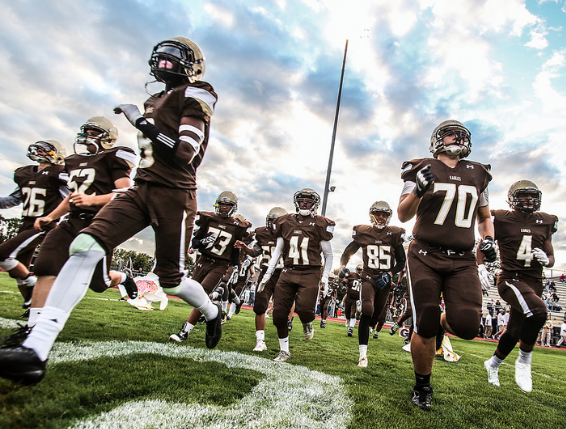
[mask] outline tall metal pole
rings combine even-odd
[[[321,214],[322,216],[326,216],[326,210],[329,191],[331,171],[332,169],[333,156],[335,143],[337,127],[341,98],[342,89],[346,60],[348,44],[348,38],[345,44],[344,55],[339,88],[333,130],[330,153],[324,190],[323,202]]]

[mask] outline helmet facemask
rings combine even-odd
[[[160,81],[174,87],[184,83],[188,81],[192,82],[203,79],[205,66],[205,60],[199,47],[188,39],[179,37],[167,40],[160,43],[154,47],[149,63],[151,69],[150,74]]]
[[[460,159],[468,156],[471,152],[472,143],[471,142],[471,133],[464,125],[457,121],[453,120],[447,120],[436,127],[431,136],[430,152],[437,158],[439,153],[446,153],[449,155],[457,155]],[[444,138],[455,136],[455,142],[445,142]]]
[[[381,229],[385,228],[389,223],[392,216],[392,211],[389,205],[384,201],[378,201],[373,204],[370,208],[369,214],[371,223],[378,228]],[[378,214],[385,214],[386,216],[385,222],[381,221],[382,223],[378,220]]]
[[[510,189],[508,195],[508,204],[515,210],[527,213],[533,213],[539,210],[542,202],[542,193],[534,183],[526,180],[522,180],[513,184]]]
[[[32,160],[39,163],[62,164],[64,163],[65,151],[64,147],[59,143],[53,140],[48,140],[46,141],[38,141],[32,144],[28,148],[27,157]]]
[[[237,210],[237,199],[236,195],[229,191],[223,191],[218,197],[214,205],[215,209],[215,213],[224,218],[228,218],[232,216]],[[220,207],[223,206],[228,206],[229,210],[226,211]]]
[[[317,192],[309,188],[305,188],[295,193],[294,198],[294,204],[297,212],[302,216],[315,216],[320,202],[320,197]],[[301,208],[301,205],[304,205],[305,202],[311,202],[310,207],[306,208]]]

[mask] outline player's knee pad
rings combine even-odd
[[[70,246],[69,251],[69,255],[71,256],[78,253],[99,252],[106,254],[105,250],[102,247],[94,238],[94,237],[88,234],[79,234],[73,241]]]
[[[524,320],[520,330],[520,339],[526,344],[531,345],[535,344],[540,330],[544,326],[547,317],[546,313],[539,313],[527,318]]]
[[[13,258],[9,257],[0,262],[0,268],[1,268],[8,272],[16,268],[19,263],[18,259]]]
[[[474,339],[478,333],[481,320],[480,314],[476,311],[472,310],[463,309],[457,312],[459,313],[454,315],[455,317],[450,318],[447,312],[447,321],[450,327],[458,337],[467,340]]]

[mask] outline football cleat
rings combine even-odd
[[[303,324],[303,330],[304,336],[306,340],[312,340],[312,339],[314,336],[314,328],[312,322],[308,322]]]
[[[359,359],[358,367],[366,368],[368,365],[368,361],[367,357],[363,357]]]
[[[0,347],[2,348],[20,346],[25,340],[28,336],[32,329],[26,325],[21,324],[17,323],[19,327],[18,327],[14,333],[10,335],[3,338]]]
[[[390,328],[389,333],[390,335],[394,335],[398,330],[400,326],[396,323]]]
[[[243,304],[243,300],[240,299],[238,304],[236,304],[236,307],[235,314],[239,314],[241,310],[241,308]]]
[[[267,347],[265,342],[261,340],[258,340],[254,349],[252,350],[258,352],[259,352],[267,350]]]
[[[373,332],[373,328],[369,328],[369,335],[371,336]]]
[[[31,302],[32,304],[31,296],[29,299],[25,300],[23,304],[22,305],[22,309],[27,310],[31,307]]]
[[[206,319],[204,315],[201,315],[199,319],[198,318],[198,323],[206,323]]]
[[[178,333],[179,334],[173,334],[168,338],[172,341],[179,342],[181,342],[187,339],[188,335],[188,331],[187,327],[189,322],[187,321],[186,321],[181,329]]]
[[[291,329],[292,331],[293,325],[292,319],[289,319],[288,322],[288,330],[290,333]]]
[[[28,308],[20,317],[20,318],[25,319],[29,319],[30,315],[30,308]]]
[[[379,331],[376,330],[374,334],[373,333],[373,338],[376,339],[378,339],[379,335]]]
[[[515,363],[515,380],[517,384],[523,392],[528,393],[532,391],[531,364],[525,364],[521,363],[517,360]]]
[[[289,359],[291,355],[290,354],[289,352],[284,351],[280,351],[279,355],[274,359],[274,361],[281,362],[283,362]]]
[[[490,360],[488,360],[484,362],[484,367],[486,368],[488,375],[488,382],[493,385],[499,387],[500,385],[499,379],[498,376],[498,371],[499,367],[493,367],[489,364]]]
[[[220,304],[216,304],[218,310],[217,317],[213,319],[206,322],[206,335],[205,339],[206,347],[210,349],[215,348],[221,338],[222,334],[222,312]]]
[[[326,326],[326,322],[325,320],[321,320],[320,324],[320,328],[325,328]]]
[[[226,323],[227,319],[227,313],[224,311],[222,311],[221,314],[221,323],[222,325]]]
[[[25,386],[32,386],[40,382],[43,378],[45,374],[47,361],[41,361],[34,350],[21,346],[0,348],[0,377],[4,378]]]
[[[136,284],[134,280],[133,279],[132,274],[130,270],[126,270],[125,272],[126,276],[126,280],[122,283],[130,299],[136,299],[138,296],[138,289]]]
[[[351,327],[349,327],[347,333],[348,337],[352,337],[353,335],[353,328]]]
[[[430,410],[432,400],[432,396],[433,390],[431,386],[422,386],[420,387],[415,384],[412,394],[411,402],[416,406],[426,411]]]

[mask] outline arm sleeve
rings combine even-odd
[[[333,261],[333,254],[332,247],[330,241],[323,241],[321,242],[322,252],[325,260],[324,265],[322,276],[324,278],[328,278],[330,272],[332,267]]]
[[[16,206],[21,203],[23,202],[23,197],[21,191],[21,190],[18,185],[18,187],[8,196],[4,197],[0,197],[0,209],[7,209]]]
[[[340,265],[343,266],[347,265],[348,262],[351,257],[358,251],[361,246],[355,241],[353,241],[347,245],[342,254],[340,261]]]
[[[403,245],[401,243],[395,250],[395,264],[391,271],[393,276],[394,275],[402,271],[405,265],[406,260],[406,256]]]
[[[269,263],[268,267],[264,276],[264,277],[268,275],[270,277],[272,275],[283,252],[284,244],[284,240],[281,236],[277,238],[276,246]]]

